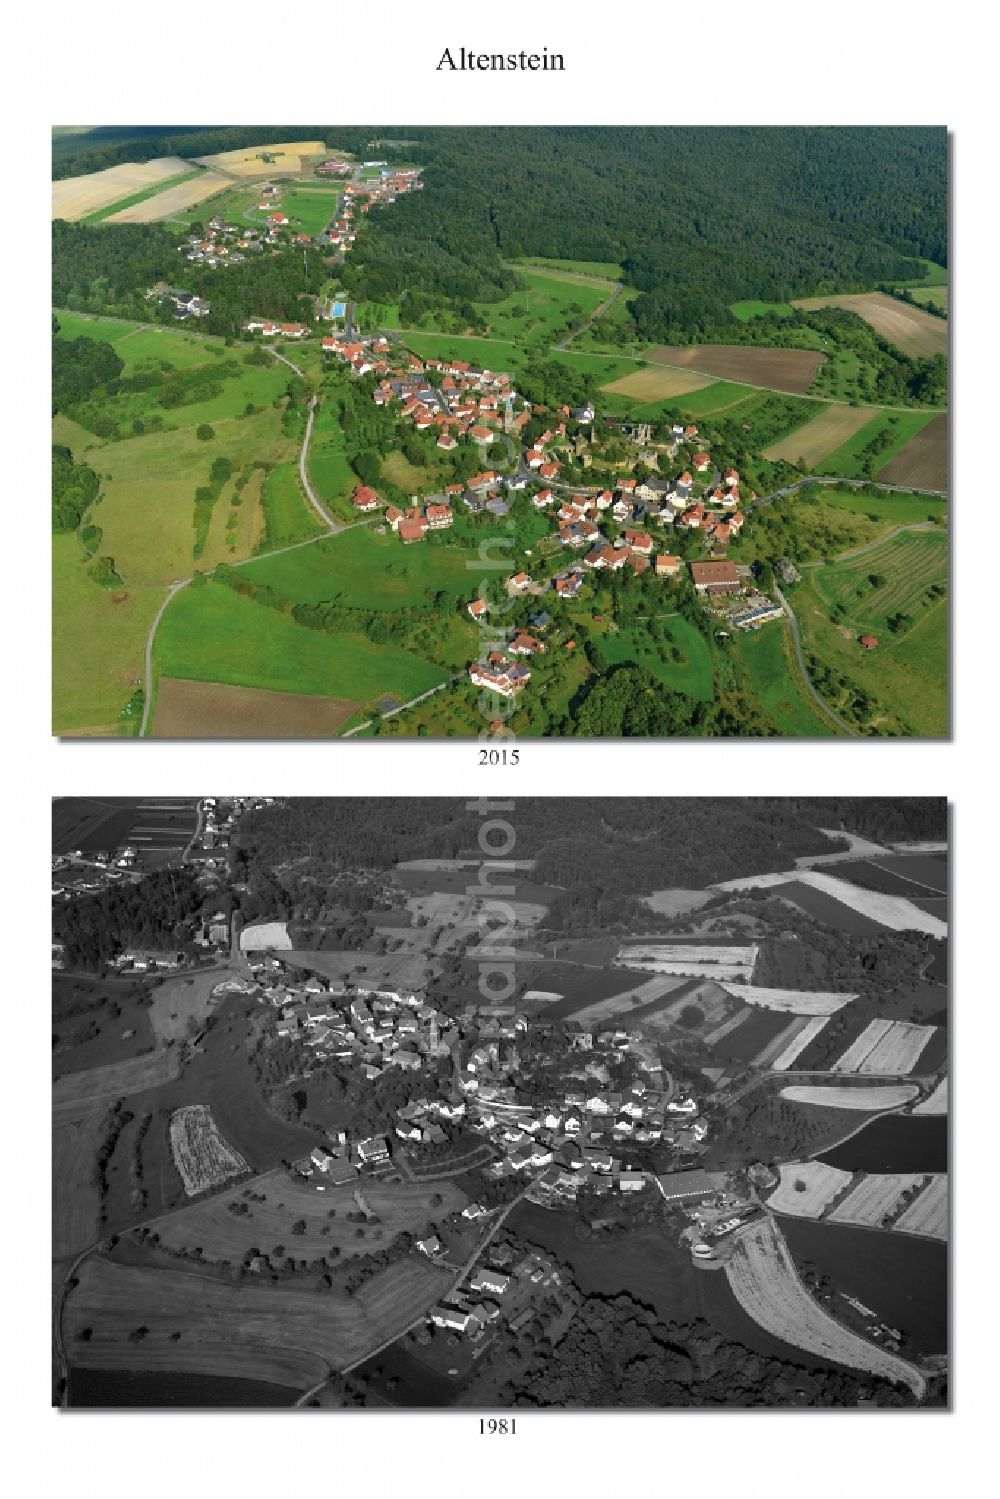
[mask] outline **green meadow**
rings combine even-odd
[[[842,445],[821,461],[824,473],[849,477],[863,477],[864,471],[863,449],[879,434],[885,432],[891,434],[891,440],[875,457],[873,467],[876,474],[904,445],[935,417],[936,412],[925,410],[907,411],[881,411]]]
[[[289,461],[278,464],[267,474],[261,497],[264,532],[259,548],[266,550],[293,544],[319,535],[324,529],[315,511],[303,495],[299,480],[297,462]]]
[[[157,675],[370,702],[389,694],[406,701],[445,680],[449,672],[405,651],[389,645],[373,645],[365,636],[346,633],[333,634],[300,626],[288,614],[253,603],[224,584],[208,582],[179,591],[165,612],[154,643]]]
[[[796,737],[831,737],[835,732],[830,723],[812,703],[800,681],[792,655],[788,624],[776,620],[765,624],[755,631],[735,633],[728,651],[744,691],[762,707],[781,734]]]

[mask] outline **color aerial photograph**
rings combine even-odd
[[[285,127],[60,127],[52,135],[53,733],[59,736],[191,738],[516,737],[948,737],[948,139],[944,127]]]
[[[110,1409],[500,1410],[948,1410],[949,1333],[948,1050],[948,804],[935,798],[531,798],[490,805],[456,798],[277,798],[219,795],[185,798],[56,798],[52,810],[53,1406]]]

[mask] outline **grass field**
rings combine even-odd
[[[730,643],[731,656],[744,673],[749,694],[765,711],[783,735],[806,738],[829,737],[835,734],[832,726],[814,705],[799,683],[797,671],[792,661],[788,628],[783,621],[774,621],[755,631],[742,633]]]
[[[614,283],[623,279],[624,272],[621,266],[615,263],[594,261],[580,261],[534,256],[520,258],[517,262],[511,262],[516,268],[533,267],[543,270],[565,272],[571,274]]]
[[[633,662],[647,669],[668,688],[703,702],[710,702],[714,695],[712,656],[707,640],[693,625],[678,615],[661,621],[669,634],[673,647],[680,651],[683,658],[679,663],[664,657],[658,644],[650,639],[648,623],[641,619],[627,622],[617,629],[607,628],[598,637],[601,648],[612,664]]]
[[[262,489],[260,504],[265,532],[260,547],[269,550],[309,539],[320,534],[323,528],[318,516],[302,493],[298,473],[298,466],[293,460],[277,465],[268,473]]]
[[[450,1282],[450,1273],[416,1254],[381,1271],[350,1298],[333,1292],[318,1297],[311,1280],[302,1286],[232,1285],[179,1271],[132,1266],[92,1257],[81,1266],[78,1286],[69,1294],[64,1311],[64,1331],[71,1364],[82,1368],[159,1369],[263,1379],[304,1389],[324,1378],[328,1370],[350,1364],[406,1326],[435,1303]],[[141,1325],[149,1330],[138,1341],[129,1337]],[[79,1336],[86,1326],[94,1330],[86,1342]]]
[[[389,694],[406,701],[443,681],[448,673],[411,654],[390,646],[376,646],[360,635],[333,635],[299,626],[284,613],[255,604],[224,585],[211,583],[182,590],[166,610],[156,637],[155,662],[158,675],[369,702]]]
[[[470,1199],[447,1179],[439,1183],[383,1185],[358,1184],[373,1221],[364,1226],[347,1218],[359,1211],[352,1186],[344,1185],[317,1191],[324,1178],[295,1179],[282,1167],[253,1181],[254,1200],[248,1200],[243,1184],[172,1216],[159,1226],[160,1241],[169,1248],[202,1248],[206,1259],[239,1261],[256,1247],[268,1255],[280,1244],[297,1258],[315,1258],[336,1249],[342,1258],[368,1254],[389,1246],[403,1230],[423,1236],[432,1220],[463,1209]],[[246,1205],[247,1213],[233,1213],[231,1205]],[[304,1231],[291,1233],[295,1223],[304,1223]]]
[[[657,345],[649,351],[652,362],[739,382],[745,381],[751,384],[794,394],[802,394],[809,390],[824,356],[814,350],[718,345],[708,345],[693,347]]]
[[[484,569],[477,551],[452,544],[404,547],[393,533],[380,536],[370,527],[359,527],[281,556],[250,562],[244,572],[255,582],[266,582],[287,596],[308,603],[335,599],[345,604],[372,609],[430,608],[437,592],[444,592],[449,598],[467,601],[474,596]]]
[[[944,489],[948,487],[949,473],[949,423],[947,414],[939,414],[921,428],[903,447],[896,449],[887,462],[881,465],[878,471],[879,478],[887,483],[910,484],[923,488]]]
[[[165,591],[159,588],[106,589],[88,578],[84,555],[75,534],[57,534],[52,537],[53,579],[52,671],[53,732],[59,734],[85,733],[114,735],[124,731],[120,715],[142,677],[145,638]]]
[[[54,1107],[70,1104],[88,1103],[100,1100],[112,1100],[168,1082],[177,1075],[180,1063],[179,1055],[173,1050],[161,1049],[140,1056],[74,1073],[65,1074],[54,1082],[52,1091]]]
[[[716,380],[710,385],[698,390],[690,391],[677,398],[674,403],[685,415],[693,417],[706,416],[723,411],[756,394],[753,387],[726,380]]]
[[[782,302],[770,303],[758,300],[748,300],[731,304],[730,310],[739,322],[748,322],[755,318],[774,314],[784,318],[792,315],[793,309],[791,304]]]
[[[912,294],[921,304],[939,307],[947,311],[949,303],[949,288],[947,284],[919,288],[917,287],[912,288]]]
[[[52,1257],[57,1258],[80,1250],[96,1238],[98,1223],[99,1197],[93,1177],[98,1148],[103,1134],[102,1123],[108,1111],[107,1101],[89,1101],[85,1100],[54,1106],[52,1122]]]
[[[912,357],[927,357],[947,352],[947,322],[882,293],[865,293],[816,297],[797,300],[792,305],[807,310],[830,306],[853,312],[866,321],[882,337]]]
[[[296,187],[281,194],[279,202],[280,211],[284,212],[292,222],[292,227],[299,231],[315,236],[321,233],[330,221],[335,211],[340,189],[333,187],[326,188],[318,186]]]
[[[56,308],[55,314],[59,323],[59,338],[71,339],[84,336],[98,342],[115,343],[126,335],[135,332],[138,325],[130,321],[92,317]]]
[[[865,470],[863,451],[879,434],[888,433],[891,439],[877,454],[872,461],[872,469],[878,478],[885,479],[884,470],[896,453],[924,428],[935,421],[935,412],[915,411],[909,412],[878,412],[838,447],[824,455],[822,467],[825,473],[850,477],[863,477]],[[890,479],[885,482],[914,482],[904,480],[894,481]],[[930,484],[925,487],[945,487]]]
[[[794,432],[783,437],[763,451],[763,456],[771,461],[783,460],[794,463],[800,463],[807,468],[814,468],[825,459],[826,455],[837,450],[873,419],[871,408],[833,404],[823,409],[819,409],[816,416]]]
[[[256,486],[247,485],[234,533],[227,532],[226,523],[231,484],[215,503],[208,538],[200,558],[195,556],[196,535],[194,513],[196,488],[208,484],[214,459],[225,456],[237,467],[251,454],[258,460],[281,462],[294,454],[295,442],[283,434],[280,413],[269,407],[253,416],[212,420],[215,435],[209,443],[199,439],[191,423],[171,432],[152,433],[109,444],[88,453],[88,463],[103,477],[104,491],[96,518],[103,531],[102,552],[113,558],[119,575],[131,585],[155,586],[190,575],[196,565],[202,568],[251,555],[258,541]]]
[[[340,518],[357,520],[357,513],[346,501],[359,481],[346,458],[344,433],[339,420],[339,407],[333,402],[325,401],[319,408],[314,420],[312,437],[307,458],[307,465],[310,482],[324,504]]]

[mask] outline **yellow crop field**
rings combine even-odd
[[[663,400],[714,383],[710,378],[687,370],[676,370],[647,365],[602,387],[608,393],[622,395],[644,401]]]
[[[225,188],[229,185],[229,179],[220,173],[207,171],[197,177],[176,185],[119,211],[108,218],[108,223],[140,223],[151,222],[166,218],[199,203]]]
[[[248,178],[278,176],[307,170],[313,159],[327,156],[327,147],[322,141],[310,140],[246,147],[231,151],[194,158],[202,165],[219,168],[232,175]],[[272,159],[264,161],[265,156]]]
[[[861,1225],[874,1228],[887,1227],[889,1222],[916,1193],[927,1180],[922,1174],[872,1174],[863,1176],[859,1182],[829,1215],[829,1221],[840,1223]]]
[[[932,1176],[926,1188],[899,1218],[894,1226],[896,1231],[923,1235],[943,1240],[948,1236],[948,1179],[946,1173]]]
[[[852,1174],[816,1160],[780,1164],[780,1182],[768,1199],[767,1206],[773,1211],[798,1217],[819,1218],[825,1209],[852,1181]]]
[[[879,292],[823,296],[803,299],[793,302],[793,306],[806,310],[829,306],[843,308],[863,318],[880,336],[893,343],[906,354],[915,357],[930,356],[947,353],[948,325],[946,320]]]
[[[52,218],[76,221],[161,180],[179,175],[189,169],[188,163],[178,157],[165,157],[142,163],[126,163],[94,173],[52,182]]]
[[[824,458],[837,449],[865,425],[876,414],[873,408],[862,406],[856,407],[844,404],[831,404],[802,426],[777,441],[763,451],[763,456],[770,461],[782,460],[796,464],[801,458],[807,467],[813,468]]]

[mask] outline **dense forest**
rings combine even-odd
[[[156,950],[179,950],[188,938],[187,920],[201,908],[204,898],[195,871],[186,868],[160,871],[136,883],[115,885],[97,893],[53,908],[53,939],[65,943],[65,967],[95,969],[112,960],[124,947],[135,946]]]
[[[865,289],[879,282],[920,279],[925,259],[947,264],[947,147],[944,129],[634,128],[572,128],[407,129],[428,146],[424,191],[372,212],[349,263],[348,280],[358,298],[384,301],[421,290],[431,298],[495,300],[512,290],[511,273],[503,262],[525,255],[609,262],[621,266],[626,282],[639,290],[630,310],[641,338],[654,340],[705,333],[731,323],[730,303],[741,300],[785,301],[808,294]]]
[[[283,143],[290,139],[326,141],[345,151],[364,151],[371,131],[367,129],[321,126],[250,126],[170,127],[97,127],[82,134],[58,135],[53,138],[53,180],[99,171],[126,162],[144,162],[160,157],[177,155],[190,158],[253,146]]]
[[[946,836],[947,807],[944,799],[897,799],[637,798],[605,796],[597,804],[590,799],[521,799],[504,813],[516,833],[516,844],[507,857],[537,859],[535,878],[541,883],[583,890],[591,886],[625,895],[672,885],[698,886],[748,873],[789,868],[798,855],[834,851],[838,845],[817,829],[844,827],[873,837],[918,839]],[[297,872],[327,879],[345,867],[390,870],[400,859],[479,857],[478,838],[487,812],[452,798],[315,798],[305,797],[259,809],[242,819],[232,869],[237,882],[246,882],[249,870],[272,871],[294,863]]]
[[[85,399],[95,390],[117,379],[124,368],[123,362],[108,343],[92,340],[86,337],[67,340],[56,337],[60,325],[54,318],[52,349],[52,409],[54,413]]]
[[[52,529],[58,532],[75,530],[87,508],[97,496],[100,482],[96,473],[86,464],[74,462],[70,449],[62,445],[52,444]]]
[[[880,1406],[901,1407],[913,1404],[908,1392],[888,1382],[848,1371],[807,1369],[776,1357],[757,1353],[724,1337],[705,1321],[664,1324],[649,1308],[625,1293],[608,1297],[590,1295],[582,1302],[567,1331],[554,1348],[541,1347],[531,1365],[502,1392],[499,1408],[519,1407],[663,1409],[729,1407],[749,1408],[785,1406],[856,1407],[863,1398]]]

